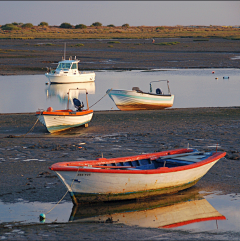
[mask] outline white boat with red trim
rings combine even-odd
[[[56,163],[51,166],[50,170],[55,171],[58,176],[70,193],[73,203],[77,205],[81,203],[88,202],[114,201],[128,199],[135,199],[155,196],[161,194],[173,193],[190,187],[197,183],[219,159],[223,158],[227,154],[224,152],[200,152],[194,149],[180,149],[148,154],[143,154],[135,156],[114,158],[109,159],[103,158],[87,161],[77,161]]]
[[[85,89],[69,89],[68,96],[68,106],[66,110],[53,110],[51,106],[46,110],[48,111],[43,110],[39,111],[36,112],[37,117],[42,124],[46,126],[47,130],[51,133],[54,133],[66,130],[71,128],[80,126],[85,125],[83,126],[88,127],[88,123],[91,121],[93,114],[93,110],[90,110],[88,105],[87,90]],[[87,109],[83,109],[84,105],[83,102],[82,102],[75,98],[73,100],[74,104],[76,108],[76,111],[69,109],[69,94],[70,90],[85,90],[86,92],[86,97]]]

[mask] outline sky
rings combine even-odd
[[[95,22],[100,22],[105,26],[111,24],[116,26],[120,26],[127,23],[131,26],[151,26],[202,25],[206,26],[213,25],[218,25],[231,26],[240,25],[240,1],[0,1],[0,25],[13,22],[22,23],[31,23],[36,26],[42,21],[46,22],[50,25],[59,25],[64,22],[74,25],[80,24],[84,24],[88,26]]]

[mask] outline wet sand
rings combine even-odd
[[[132,111],[128,112],[118,111],[109,111],[95,112],[93,119],[90,123],[88,128],[80,127],[65,132],[60,135],[50,135],[41,123],[37,123],[33,131],[25,135],[35,123],[36,117],[33,113],[25,114],[0,114],[0,132],[1,152],[0,198],[4,203],[15,202],[20,198],[30,202],[38,201],[43,202],[58,202],[66,192],[65,188],[55,175],[47,168],[54,163],[69,160],[94,159],[103,156],[107,158],[139,154],[145,152],[152,152],[178,148],[191,147],[206,151],[215,149],[218,144],[218,150],[227,152],[226,158],[221,159],[194,187],[198,191],[214,192],[218,191],[223,194],[240,193],[239,180],[240,160],[240,106],[230,108],[201,108],[171,109],[159,111]],[[24,235],[13,236],[9,239],[43,239],[51,240],[60,238],[65,239],[77,237],[95,239],[136,239],[138,236],[144,238],[150,237],[175,239],[194,238],[193,234],[186,233],[179,235],[177,231],[167,231],[124,226],[113,224],[67,224],[48,225],[22,226],[20,230],[25,230]],[[215,239],[215,235],[204,234],[198,238]],[[0,236],[7,230],[1,225],[0,230]],[[64,200],[70,201],[68,194]]]

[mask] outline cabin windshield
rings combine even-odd
[[[70,69],[71,65],[71,63],[59,63],[57,67],[57,69]]]
[[[77,63],[73,63],[71,69],[77,69]]]

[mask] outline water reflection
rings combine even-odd
[[[131,202],[117,202],[99,205],[85,206],[74,206],[70,217],[69,221],[86,222],[108,222],[121,223],[126,225],[153,228],[174,228],[194,223],[215,220],[225,220],[226,218],[221,214],[204,198],[198,193],[187,192],[179,194],[148,200]]]
[[[124,71],[120,72],[112,71],[100,71],[96,73],[96,81],[92,83],[96,89],[95,94],[91,94],[90,89],[88,98],[90,106],[97,102],[93,107],[93,111],[102,110],[118,110],[113,101],[107,96],[104,98],[107,89],[132,89],[132,87],[138,87],[145,91],[149,91],[149,82],[161,79],[168,79],[170,82],[171,92],[175,97],[173,108],[204,107],[216,107],[239,106],[240,100],[239,92],[240,84],[239,78],[240,74],[240,69],[177,69],[175,70],[166,70],[142,71],[138,70],[134,71]],[[55,109],[66,109],[66,104],[63,99],[63,94],[66,95],[67,91],[50,90],[58,87],[63,88],[68,85],[58,86],[51,85],[47,87],[48,91],[48,97],[46,98],[45,75],[30,75],[16,76],[12,76],[0,76],[0,96],[4,101],[0,102],[0,113],[5,113],[34,112],[39,109],[44,109],[48,106],[52,106]],[[229,79],[223,79],[224,76],[229,76]],[[215,71],[214,75],[211,71]],[[50,98],[52,96],[55,98]]]
[[[61,84],[51,84],[47,87],[45,91],[47,99],[48,98],[53,98],[57,97],[61,104],[66,103],[67,103],[68,99],[68,91],[69,93],[69,98],[72,102],[73,98],[77,98],[78,99],[80,94],[83,93],[84,93],[85,96],[85,91],[77,90],[78,89],[87,89],[88,94],[95,94],[95,82],[90,82],[86,83],[81,83]],[[71,89],[70,93],[69,90],[69,89]]]

